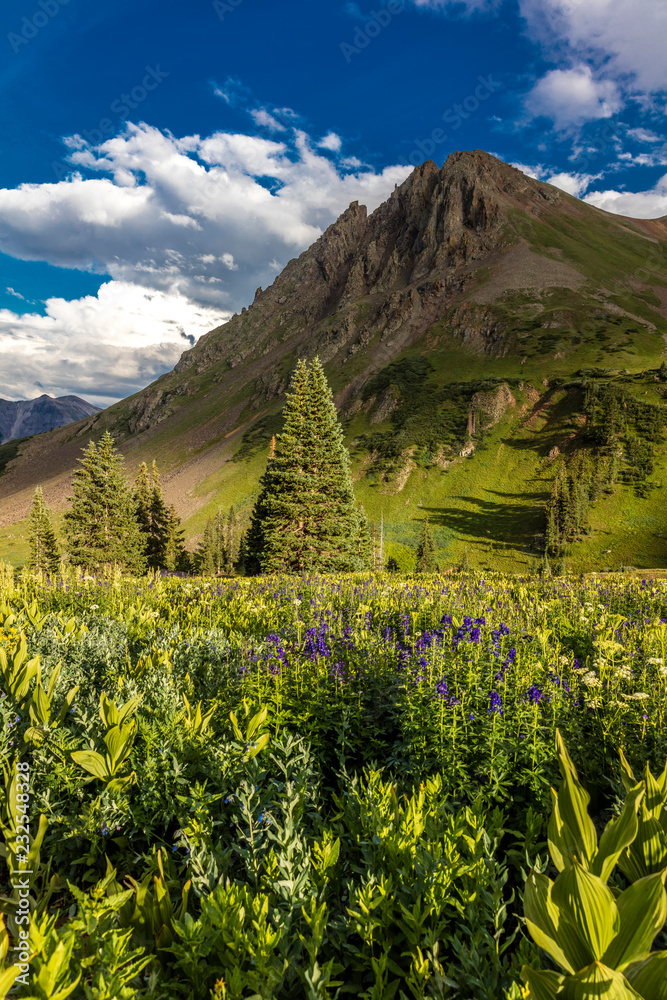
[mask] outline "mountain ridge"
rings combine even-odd
[[[16,439],[44,432],[92,416],[102,409],[75,395],[54,397],[44,393],[35,399],[12,401],[0,398],[0,444]]]
[[[481,460],[483,434],[501,433],[513,413],[551,413],[554,383],[577,381],[579,371],[647,372],[645,393],[659,401],[658,371],[667,345],[667,218],[642,221],[611,215],[524,174],[481,150],[451,154],[441,168],[427,160],[370,215],[356,201],[304,252],[289,262],[267,290],[258,289],[253,303],[185,351],[174,369],[134,396],[66,431],[28,441],[8,464],[0,484],[8,497],[0,506],[0,525],[16,523],[29,488],[40,475],[58,510],[78,451],[89,437],[111,428],[131,464],[153,456],[161,463],[167,496],[184,518],[191,543],[197,540],[204,518],[221,503],[235,502],[247,514],[271,433],[279,428],[279,410],[296,358],[319,356],[325,366],[354,457],[359,492],[374,517],[389,494],[405,507],[418,502],[421,486],[444,500],[466,460],[474,470]],[[530,465],[517,476],[541,469],[529,514],[534,526],[539,523],[550,472],[541,453],[546,430],[537,428]],[[481,398],[499,392],[508,405],[489,429],[474,413]],[[414,517],[392,500],[397,536]],[[465,539],[460,531],[443,527],[442,536],[454,553]],[[572,426],[545,454],[571,435],[582,415],[570,413]],[[507,432],[507,443],[519,432],[519,419]],[[422,405],[425,395],[434,400],[432,415]],[[430,422],[436,436],[431,440],[423,427]]]

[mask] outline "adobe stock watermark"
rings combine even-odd
[[[18,900],[15,921],[18,931],[13,948],[15,955],[14,964],[18,970],[15,982],[28,987],[29,959],[30,897],[31,877],[34,873],[30,866],[30,831],[29,827],[30,807],[30,782],[29,763],[20,761],[16,766],[14,785],[16,824],[16,857],[17,869],[11,871],[10,884],[13,891],[12,896]]]
[[[490,73],[487,77],[479,76],[477,85],[474,90],[460,102],[450,105],[442,115],[442,120],[454,131],[458,130],[464,122],[477,112],[480,106],[496,92],[502,88],[502,82],[496,81]],[[415,147],[408,157],[410,163],[415,166],[419,165],[425,157],[429,157],[435,152],[437,145],[446,142],[449,138],[448,132],[441,128],[435,128],[430,135],[422,139],[415,140]]]
[[[363,26],[357,25],[351,42],[340,42],[340,49],[345,61],[350,64],[354,55],[358,55],[393,21],[394,17],[405,10],[405,0],[387,0],[386,5],[378,10],[372,10],[368,16]]]
[[[29,17],[23,16],[20,33],[10,32],[7,36],[8,41],[14,53],[18,53],[22,47],[35,38],[44,27],[55,17],[62,7],[70,3],[70,0],[38,0],[37,10]]]
[[[213,0],[213,8],[221,22],[224,21],[226,15],[234,12],[245,0]]]
[[[109,111],[114,117],[102,117],[95,128],[78,133],[89,145],[96,146],[103,142],[105,138],[113,133],[119,120],[124,120],[131,110],[135,110],[170,74],[160,68],[159,63],[154,67],[146,66],[144,76],[140,84],[136,85],[127,93],[123,93],[110,104]],[[51,166],[59,182],[71,171],[71,167],[61,161],[53,161]]]

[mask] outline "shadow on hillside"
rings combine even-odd
[[[544,532],[544,507],[549,496],[546,491],[514,494],[485,489],[488,498],[461,496],[451,497],[451,502],[462,501],[462,506],[436,507],[424,507],[420,508],[427,514],[432,525],[446,527],[463,536],[493,545],[496,550],[513,549],[529,554],[536,554],[535,536]]]

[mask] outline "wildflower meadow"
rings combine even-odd
[[[664,916],[657,902],[647,948],[612,955],[611,936],[570,958],[540,927],[535,901],[557,869],[552,905],[563,905],[562,880],[583,871],[609,893],[613,934],[623,934],[623,895],[642,879],[662,879],[667,860],[667,582],[620,576],[538,578],[469,573],[412,576],[360,574],[207,578],[164,576],[94,578],[77,569],[53,578],[3,567],[0,577],[0,753],[5,771],[0,828],[0,907],[6,915],[0,939],[0,996],[110,1000],[117,998],[316,998],[510,1000],[522,997],[635,997],[664,1000],[667,978],[638,963],[652,949],[667,948]],[[577,970],[590,962],[634,984],[635,993],[604,992]],[[632,850],[648,823],[641,809],[655,809],[650,851],[632,865]]]

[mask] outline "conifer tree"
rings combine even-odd
[[[150,512],[152,497],[151,483],[146,463],[142,461],[134,485],[134,496],[136,503],[136,518],[140,529],[147,539],[151,531],[151,517]]]
[[[419,573],[430,573],[437,572],[439,568],[436,559],[436,548],[432,532],[428,520],[427,516],[423,522],[422,529],[416,553],[416,564],[415,571]]]
[[[238,541],[238,529],[236,512],[234,505],[231,505],[228,514],[224,534],[223,565],[224,571],[229,574],[233,573],[238,557],[239,544]]]
[[[79,461],[80,467],[74,472],[71,505],[65,514],[65,528],[70,556],[73,563],[95,571],[116,564],[129,571],[139,573],[145,569],[144,540],[137,521],[137,506],[134,496],[123,475],[123,460],[114,447],[114,439],[107,430],[97,446],[91,441]]]
[[[29,517],[29,532],[30,554],[29,565],[31,569],[37,572],[53,573],[59,568],[59,555],[57,538],[51,522],[51,516],[50,511],[43,498],[42,488],[38,486],[35,490]]]
[[[167,506],[163,493],[158,470],[154,460],[149,474],[145,461],[141,463],[134,487],[134,497],[137,507],[137,521],[144,540],[144,553],[148,568],[174,570],[182,567],[187,559],[180,522],[173,505]]]
[[[360,557],[362,524],[356,507],[350,473],[350,463],[331,393],[319,360],[315,359],[309,369],[304,361],[299,362],[294,373],[285,405],[283,430],[276,438],[275,446],[260,484],[260,494],[255,505],[247,538],[249,568],[251,572],[326,572],[349,571],[365,568],[366,555]]]
[[[167,522],[167,538],[165,552],[164,568],[170,571],[190,571],[190,557],[185,546],[184,533],[181,527],[181,521],[173,505],[166,508]]]

